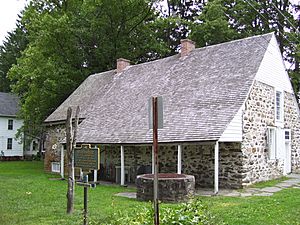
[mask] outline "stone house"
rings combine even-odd
[[[38,150],[35,143],[37,143],[36,141],[31,142],[29,147],[24,148],[24,142],[16,139],[16,135],[18,131],[23,125],[23,120],[17,118],[17,114],[19,110],[19,99],[14,95],[10,93],[6,93],[0,92],[0,160],[16,160],[23,159],[24,156],[29,155],[36,155]]]
[[[197,49],[191,40],[182,40],[180,54],[154,61],[131,66],[128,60],[122,59],[117,60],[117,69],[89,76],[45,121],[48,128],[46,143],[45,170],[49,172],[52,163],[60,163],[63,153],[61,143],[65,136],[64,122],[66,118],[67,107],[81,106],[81,122],[78,129],[78,143],[101,146],[101,168],[98,175],[103,179],[111,180],[122,183],[134,182],[137,174],[152,172],[152,132],[148,127],[148,99],[152,96],[162,96],[164,107],[164,128],[159,130],[159,172],[167,172],[193,174],[199,187],[214,187],[217,194],[219,187],[236,188],[246,186],[259,181],[269,180],[300,169],[300,135],[299,110],[287,72],[274,34],[270,33]]]

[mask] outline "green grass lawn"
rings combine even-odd
[[[61,225],[68,224],[82,224],[83,192],[83,187],[76,186],[75,195],[75,211],[73,215],[66,215],[66,197],[67,185],[66,181],[56,180],[48,180],[55,175],[45,174],[43,171],[43,166],[42,162],[0,162],[0,225],[13,224],[57,224]],[[225,224],[233,225],[238,224],[244,225],[249,224],[275,225],[276,224],[300,224],[300,189],[290,188],[279,192],[270,197],[249,197],[245,198],[215,197],[200,197],[203,202],[215,216],[218,221],[224,221]],[[109,222],[113,223],[113,214],[120,211],[124,214],[132,213],[135,208],[145,206],[150,203],[141,202],[131,199],[113,196],[115,193],[135,190],[116,186],[100,186],[95,189],[89,189],[89,215],[90,221],[94,224],[105,224]]]
[[[0,162],[0,225],[11,224],[82,224],[83,192],[83,187],[76,186],[75,193],[75,211],[73,215],[66,215],[66,200],[67,182],[59,180],[48,180],[56,176],[43,173],[43,166],[42,162]],[[89,215],[92,221],[108,221],[113,213],[119,210],[124,210],[128,211],[137,206],[147,204],[145,203],[121,197],[115,197],[114,194],[120,192],[135,191],[131,189],[114,186],[99,186],[95,189],[90,189],[88,194],[89,200]]]

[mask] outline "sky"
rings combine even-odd
[[[25,4],[29,2],[29,0],[0,0],[0,46],[8,32],[14,29],[16,24],[17,16],[20,12],[24,8]],[[290,2],[300,4],[300,0],[290,0]]]
[[[16,21],[18,17],[17,16],[22,9],[24,9],[25,5],[28,0],[0,0],[0,45],[1,45],[7,34],[7,33],[15,28]]]

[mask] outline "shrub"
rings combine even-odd
[[[160,224],[163,225],[207,225],[214,224],[214,219],[210,212],[208,211],[207,207],[203,205],[201,201],[196,199],[193,199],[187,203],[183,203],[178,205],[172,205],[164,206],[160,207]],[[152,205],[149,204],[147,207],[135,209],[132,214],[128,215],[121,212],[114,214],[114,220],[113,225],[153,225],[153,210]]]

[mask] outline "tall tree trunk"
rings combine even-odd
[[[72,110],[69,106],[67,113],[66,128],[66,140],[68,167],[68,181],[67,202],[67,213],[70,214],[72,213],[74,209],[75,182],[74,163],[74,149],[76,146],[77,129],[79,120],[79,113],[80,109],[77,105],[76,111],[74,127],[72,127]]]
[[[68,171],[68,181],[67,200],[67,212],[68,214],[72,214],[74,209],[74,176],[73,169],[74,171],[73,162],[73,149],[72,142],[73,144],[72,137],[72,109],[69,107],[67,111],[66,130],[66,147],[67,151]]]

